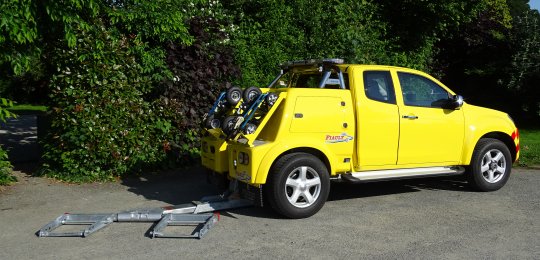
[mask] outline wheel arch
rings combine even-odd
[[[512,162],[515,162],[517,155],[516,147],[514,141],[511,136],[503,132],[492,132],[485,134],[478,140],[480,140],[484,138],[489,138],[496,139],[502,142],[506,145],[509,150],[512,157]]]
[[[259,167],[258,173],[256,177],[256,183],[260,183],[262,184],[266,183],[268,176],[270,170],[280,158],[288,154],[295,153],[299,152],[313,155],[320,160],[326,167],[330,176],[332,173],[332,169],[331,158],[328,158],[327,154],[321,150],[316,148],[303,146],[301,147],[296,147],[283,151],[273,158],[269,157],[265,157],[263,161],[271,160],[271,163],[267,163]]]
[[[270,168],[282,157],[288,154],[300,152],[303,153],[310,154],[316,157],[323,162],[327,169],[329,174],[331,173],[331,165],[329,160],[325,154],[321,151],[315,148],[309,147],[299,147],[288,150],[281,154],[275,159]]]
[[[515,162],[517,158],[517,154],[516,145],[513,140],[511,136],[504,132],[496,131],[492,131],[494,132],[489,132],[484,134],[478,138],[474,144],[474,147],[471,147],[468,152],[466,159],[468,165],[469,163],[470,165],[473,154],[474,149],[475,149],[479,142],[481,140],[485,138],[490,138],[498,140],[505,144],[509,150],[512,158],[512,162]]]

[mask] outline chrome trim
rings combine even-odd
[[[458,110],[463,106],[464,102],[464,98],[460,95],[455,95],[453,98],[454,106],[455,108],[453,109]]]
[[[418,116],[410,115],[403,115],[402,118],[407,119],[418,119]]]

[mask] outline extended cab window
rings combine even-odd
[[[403,72],[398,72],[398,75],[402,90],[404,102],[405,105],[414,106],[440,108],[448,104],[448,100],[452,97],[447,91],[431,80],[422,76]]]
[[[293,80],[291,86],[291,87],[296,88],[317,88],[320,81],[321,81],[322,76],[319,72],[314,74],[296,74],[293,76]]]
[[[370,99],[391,104],[396,104],[394,88],[392,83],[391,76],[389,71],[365,71],[363,75],[364,77],[364,85],[366,96]]]
[[[292,88],[319,88],[320,83],[323,78],[323,73],[318,72],[316,73],[297,73],[293,74],[289,87]],[[339,89],[340,87],[339,78],[337,73],[332,73],[329,79],[325,83],[323,88],[328,89]],[[348,75],[345,73],[343,73],[345,88],[349,89]]]

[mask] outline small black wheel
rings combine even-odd
[[[276,211],[285,216],[291,218],[304,218],[312,216],[322,208],[328,197],[330,186],[329,174],[325,165],[316,157],[310,154],[304,153],[291,153],[280,158],[272,167],[270,171],[265,191],[270,204]]]
[[[220,128],[221,124],[221,121],[218,119],[213,116],[215,115],[210,115],[206,120],[206,128],[211,129],[213,129]]]
[[[510,175],[512,163],[510,152],[507,146],[499,140],[490,138],[482,138],[477,144],[474,151],[467,175],[469,184],[474,188],[480,191],[494,191],[503,187],[508,180]]]
[[[265,102],[266,104],[269,108],[273,106],[277,100],[279,96],[275,93],[268,93],[268,94],[265,99]]]
[[[224,118],[222,125],[222,129],[224,133],[228,135],[232,133],[235,129],[234,129],[237,117],[237,116],[232,115]]]
[[[262,94],[261,90],[259,88],[252,86],[253,87],[246,88],[243,93],[243,98],[244,102],[251,103],[257,99],[258,96]]]
[[[242,97],[242,89],[236,86],[229,88],[226,93],[226,99],[229,105],[232,106],[236,106],[240,101]]]

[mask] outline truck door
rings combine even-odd
[[[358,170],[368,170],[372,166],[376,168],[381,168],[381,166],[395,166],[397,161],[398,144],[399,136],[399,109],[396,103],[396,99],[394,87],[390,71],[378,70],[367,70],[360,73],[355,73],[356,91],[355,95],[357,102],[357,138],[356,161],[355,165]]]
[[[400,137],[398,157],[398,165],[430,164],[445,165],[455,165],[460,161],[464,135],[464,118],[462,110],[443,109],[452,95],[437,83],[430,79],[421,75],[403,72],[397,72],[401,92],[403,99],[403,103],[400,108]]]

